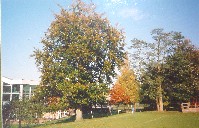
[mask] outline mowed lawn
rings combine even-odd
[[[164,112],[160,113],[156,112],[138,112],[133,114],[130,113],[115,115],[107,117],[100,118],[86,119],[79,122],[75,122],[61,123],[52,124],[42,125],[36,128],[199,128],[199,113],[191,113],[171,112]]]

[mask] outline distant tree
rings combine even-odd
[[[117,103],[132,104],[138,101],[139,99],[139,85],[135,77],[135,75],[132,69],[130,69],[130,64],[129,66],[128,58],[126,58],[125,63],[125,65],[123,65],[121,70],[121,74],[118,78],[115,84],[110,92],[111,98],[111,103]]]
[[[166,86],[167,86],[166,90],[167,94],[170,98],[170,101],[178,102],[180,103],[185,102],[189,102],[191,98],[199,98],[199,50],[191,44],[189,40],[184,40],[183,42],[179,43],[177,47],[175,49],[174,54],[168,57],[166,61],[167,65],[164,69],[165,81]]]
[[[2,105],[2,117],[3,121],[2,122],[3,128],[5,128],[9,127],[10,123],[11,115],[11,106],[9,102]]]
[[[32,102],[31,100],[27,99],[24,99],[20,100],[15,100],[11,101],[11,116],[12,116],[18,120],[19,120],[19,128],[23,127],[22,126],[22,121],[26,122],[28,125],[32,123],[34,123],[34,121],[38,118],[42,116],[43,109],[43,105],[38,103]]]
[[[136,49],[138,48],[142,50],[139,51],[140,54],[133,52],[132,56],[135,63],[137,63],[136,61],[140,62],[141,60],[141,64],[142,65],[137,68],[142,68],[140,73],[138,77],[139,77],[140,83],[142,83],[142,87],[145,88],[145,89],[146,90],[142,89],[142,93],[146,96],[152,97],[149,99],[155,100],[156,102],[157,110],[159,111],[163,111],[163,97],[164,89],[163,81],[164,79],[162,74],[163,74],[162,70],[165,65],[165,61],[167,56],[171,54],[173,54],[173,48],[176,47],[176,43],[182,39],[184,37],[180,34],[182,33],[174,32],[164,32],[163,29],[155,29],[151,31],[152,38],[156,41],[153,43],[148,43],[144,41],[141,41],[137,39],[132,40],[132,44],[131,48]],[[136,56],[140,56],[136,58]],[[151,72],[149,71],[153,71],[153,73]]]
[[[89,105],[94,104],[100,102],[105,102],[105,98],[108,92],[108,86],[112,81],[112,77],[116,76],[115,69],[116,67],[120,66],[123,61],[124,55],[124,39],[123,32],[116,28],[111,26],[107,18],[104,18],[104,16],[95,12],[95,7],[93,4],[89,5],[85,4],[81,0],[77,0],[74,4],[71,5],[69,9],[65,9],[61,8],[60,14],[55,14],[55,19],[52,23],[41,42],[43,46],[42,50],[38,49],[35,50],[33,56],[35,57],[36,63],[41,72],[41,88],[42,94],[38,94],[41,100],[45,101],[51,97],[60,97],[60,101],[67,107],[72,107],[76,109],[76,120],[81,119],[82,117],[82,107],[85,105]]]
[[[139,40],[135,38],[136,39],[134,39],[130,42],[132,42],[132,45],[128,48],[133,49],[133,51],[130,55],[132,63],[130,64],[133,68],[135,72],[136,78],[140,81],[141,74],[146,70],[144,69],[148,66],[147,65],[150,61],[150,59],[149,59],[151,55],[149,51],[148,52],[147,43],[145,41],[141,40]]]
[[[143,103],[147,103],[150,104],[151,109],[157,108],[158,101],[157,100],[157,95],[162,95],[164,99],[164,102],[166,102],[165,99],[166,101],[165,97],[165,93],[164,88],[166,86],[162,86],[160,90],[159,85],[159,84],[163,82],[163,74],[161,73],[157,73],[158,71],[156,67],[150,66],[148,67],[147,67],[145,72],[143,72],[141,79],[140,77],[141,81],[141,88],[140,92],[141,96],[141,99]],[[155,102],[156,106],[153,106]]]
[[[126,95],[126,91],[124,87],[117,83],[116,83],[110,91],[110,103],[113,104],[122,104],[120,103],[125,104],[126,104],[130,102],[130,97]]]

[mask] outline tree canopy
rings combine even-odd
[[[112,81],[112,77],[116,76],[115,68],[121,65],[125,54],[123,49],[124,43],[124,38],[122,30],[112,26],[106,17],[102,14],[96,13],[94,4],[87,4],[79,0],[77,0],[67,9],[61,8],[60,14],[55,14],[55,20],[51,24],[43,39],[41,40],[41,44],[43,45],[42,49],[35,49],[33,56],[35,57],[36,63],[41,72],[41,89],[38,89],[44,94],[40,94],[40,99],[44,99],[46,100],[50,97],[57,97],[67,105],[76,108],[84,104],[86,105],[93,104],[97,102],[102,102],[105,98],[106,94],[108,91],[108,86]]]
[[[198,73],[199,75],[198,66],[199,64],[198,59],[198,49],[192,45],[190,41],[185,39],[180,32],[164,32],[163,29],[154,29],[151,34],[156,43],[150,43],[140,40],[136,39],[132,40],[132,44],[131,48],[134,48],[135,50],[132,55],[134,61],[138,61],[141,66],[137,66],[139,72],[138,77],[140,81],[141,85],[141,98],[143,102],[151,103],[156,103],[156,109],[162,111],[163,109],[163,104],[166,108],[168,106],[172,106],[172,104],[179,104],[183,102],[188,102],[192,98],[198,98]],[[136,63],[132,63],[135,65]]]
[[[111,99],[111,103],[113,104],[117,104],[121,103],[126,104],[132,104],[138,102],[139,98],[139,85],[138,81],[137,81],[133,70],[131,69],[127,58],[126,57],[125,64],[126,65],[123,65],[121,70],[121,74],[118,78],[115,84],[111,90],[110,93]]]
[[[177,43],[182,40],[183,36],[178,32],[166,32],[165,33],[163,29],[155,29],[151,31],[152,38],[155,40],[152,43],[143,41],[137,39],[133,39],[131,48],[136,49],[138,50],[132,54],[133,60],[138,61],[140,66],[137,68],[141,68],[139,73],[139,77],[138,77],[143,86],[143,87],[142,91],[144,95],[149,96],[151,100],[152,99],[156,101],[157,109],[159,111],[163,111],[163,98],[164,94],[163,85],[164,78],[163,77],[163,69],[165,65],[166,59],[168,56],[173,54],[173,48],[175,48]],[[145,86],[146,87],[148,88],[146,90]]]
[[[174,54],[168,57],[167,60],[167,65],[164,70],[165,70],[164,77],[165,75],[165,84],[167,87],[165,91],[169,94],[166,94],[169,96],[171,101],[182,102],[189,102],[191,98],[199,98],[199,50],[194,46],[190,44],[192,43],[188,40],[184,40],[183,42],[179,43],[175,50]]]

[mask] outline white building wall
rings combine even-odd
[[[23,85],[20,85],[20,90],[19,95],[19,99],[22,99],[23,97]]]
[[[28,97],[30,98],[32,94],[31,95],[32,91],[31,93],[32,89],[32,86],[36,86],[40,84],[39,83],[38,81],[28,80],[22,80],[24,79],[19,80],[15,80],[4,77],[2,77],[1,80],[2,80],[1,83],[2,100],[3,102],[3,98],[4,94],[6,95],[10,95],[10,100],[9,98],[10,102],[13,98],[13,94],[18,95],[19,95],[19,99],[22,99],[23,97],[24,86],[26,85],[30,85],[29,90],[29,92]],[[15,84],[20,85],[20,87],[19,92],[13,92],[13,85],[17,85]],[[10,92],[4,92],[3,89],[5,86],[10,86],[11,89]],[[7,83],[9,85],[5,85],[4,87],[3,83]]]

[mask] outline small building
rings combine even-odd
[[[6,77],[2,77],[1,81],[2,93],[1,92],[2,96],[2,101],[4,105],[5,103],[15,99],[20,99],[25,98],[23,97],[30,98],[33,94],[33,92],[37,85],[39,85],[39,82],[37,81],[30,80],[26,80],[22,79],[18,80],[11,79]]]

